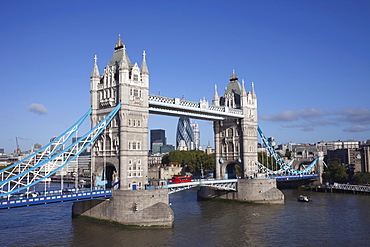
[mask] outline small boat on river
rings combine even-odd
[[[307,196],[303,195],[301,195],[296,199],[300,202],[309,202],[312,200],[309,200]]]

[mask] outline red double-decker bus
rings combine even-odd
[[[189,176],[175,176],[173,177],[171,182],[174,183],[178,183],[191,182],[191,177]]]

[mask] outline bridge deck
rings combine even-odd
[[[290,175],[274,176],[270,176],[270,178],[274,178],[278,181],[286,181],[297,180],[312,179],[316,179],[318,178],[318,174],[303,174],[301,175]]]
[[[175,193],[183,190],[201,186],[206,187],[211,187],[220,190],[227,190],[236,191],[237,189],[237,179],[209,179],[211,180],[205,179],[201,179],[197,180],[193,180],[192,182],[177,183],[173,184],[169,184],[162,188],[168,188],[169,190],[169,194]]]
[[[39,192],[37,197],[33,197],[30,194],[28,198],[13,196],[8,199],[4,199],[0,200],[0,210],[32,206],[56,203],[90,200],[109,198],[112,196],[112,190],[107,189],[105,190],[79,191],[70,191],[72,190],[65,191],[59,190],[43,192]],[[219,190],[237,191],[237,183],[238,179],[201,179],[197,180],[190,182],[171,184],[166,185],[161,189],[168,189],[169,194],[196,187],[210,187]],[[276,178],[277,181],[285,181],[307,179],[315,179],[319,176],[316,174],[308,174],[310,175],[280,176],[270,176],[270,178]]]
[[[2,201],[0,201],[0,210],[15,208],[32,206],[48,204],[55,203],[67,202],[80,201],[98,199],[104,198],[108,198],[112,196],[112,190],[95,190],[97,191],[73,192],[68,191],[68,194],[62,194],[64,193],[59,191],[56,193],[49,193],[45,196],[41,196],[25,198],[21,198]]]

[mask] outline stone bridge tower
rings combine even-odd
[[[112,58],[105,68],[103,74],[99,74],[96,56],[93,70],[90,79],[91,104],[92,108],[91,119],[93,127],[108,114],[121,102],[121,106],[116,116],[96,140],[91,150],[91,168],[93,172],[93,184],[104,187],[109,188],[115,185],[112,191],[112,197],[107,200],[91,200],[75,202],[72,209],[74,216],[82,215],[127,225],[172,227],[175,215],[169,205],[168,190],[145,190],[145,186],[148,182],[148,119],[149,109],[148,105],[149,75],[144,51],[141,68],[136,63],[132,65],[126,51],[125,46],[120,38],[116,44]]]
[[[214,121],[215,142],[216,154],[216,178],[235,178],[240,175],[243,178],[255,177],[257,168],[256,164],[258,160],[257,153],[257,130],[258,126],[257,115],[257,98],[254,89],[253,82],[251,92],[246,92],[243,80],[243,85],[241,86],[236,75],[233,71],[228,85],[223,96],[219,97],[216,88],[214,93],[213,104],[217,106],[224,106],[230,108],[241,109],[245,118],[240,120],[228,118],[222,121]]]
[[[95,185],[110,187],[116,182],[120,181],[119,188],[122,190],[129,190],[144,189],[147,183],[148,159],[148,106],[149,74],[144,51],[141,67],[136,63],[131,65],[131,63],[122,40],[119,37],[114,50],[113,56],[101,75],[99,73],[96,56],[92,74],[90,78],[91,84],[91,104],[92,108],[91,121],[93,127],[100,121],[121,101],[121,107],[119,112],[106,129],[95,142],[91,152],[92,156],[91,165],[94,173]]]

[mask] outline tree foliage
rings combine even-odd
[[[361,185],[370,184],[370,173],[368,172],[356,172],[355,175],[354,180],[355,184]]]
[[[258,161],[266,167],[272,170],[276,170],[279,169],[277,164],[273,157],[266,154],[268,153],[265,152],[258,152]]]
[[[325,182],[334,183],[334,182],[341,183],[347,183],[348,181],[348,176],[346,167],[340,165],[338,161],[330,161],[327,165],[327,169],[326,167],[323,174],[323,178]]]
[[[163,156],[162,161],[163,164],[168,164],[171,162],[176,162],[182,165],[188,167],[189,171],[192,172],[200,172],[203,167],[203,171],[210,170],[214,170],[215,168],[215,159],[214,154],[209,155],[203,152],[204,151],[195,150],[185,151],[175,150],[170,152],[170,153]]]
[[[286,150],[285,155],[286,158],[291,159],[291,157],[292,151]]]

